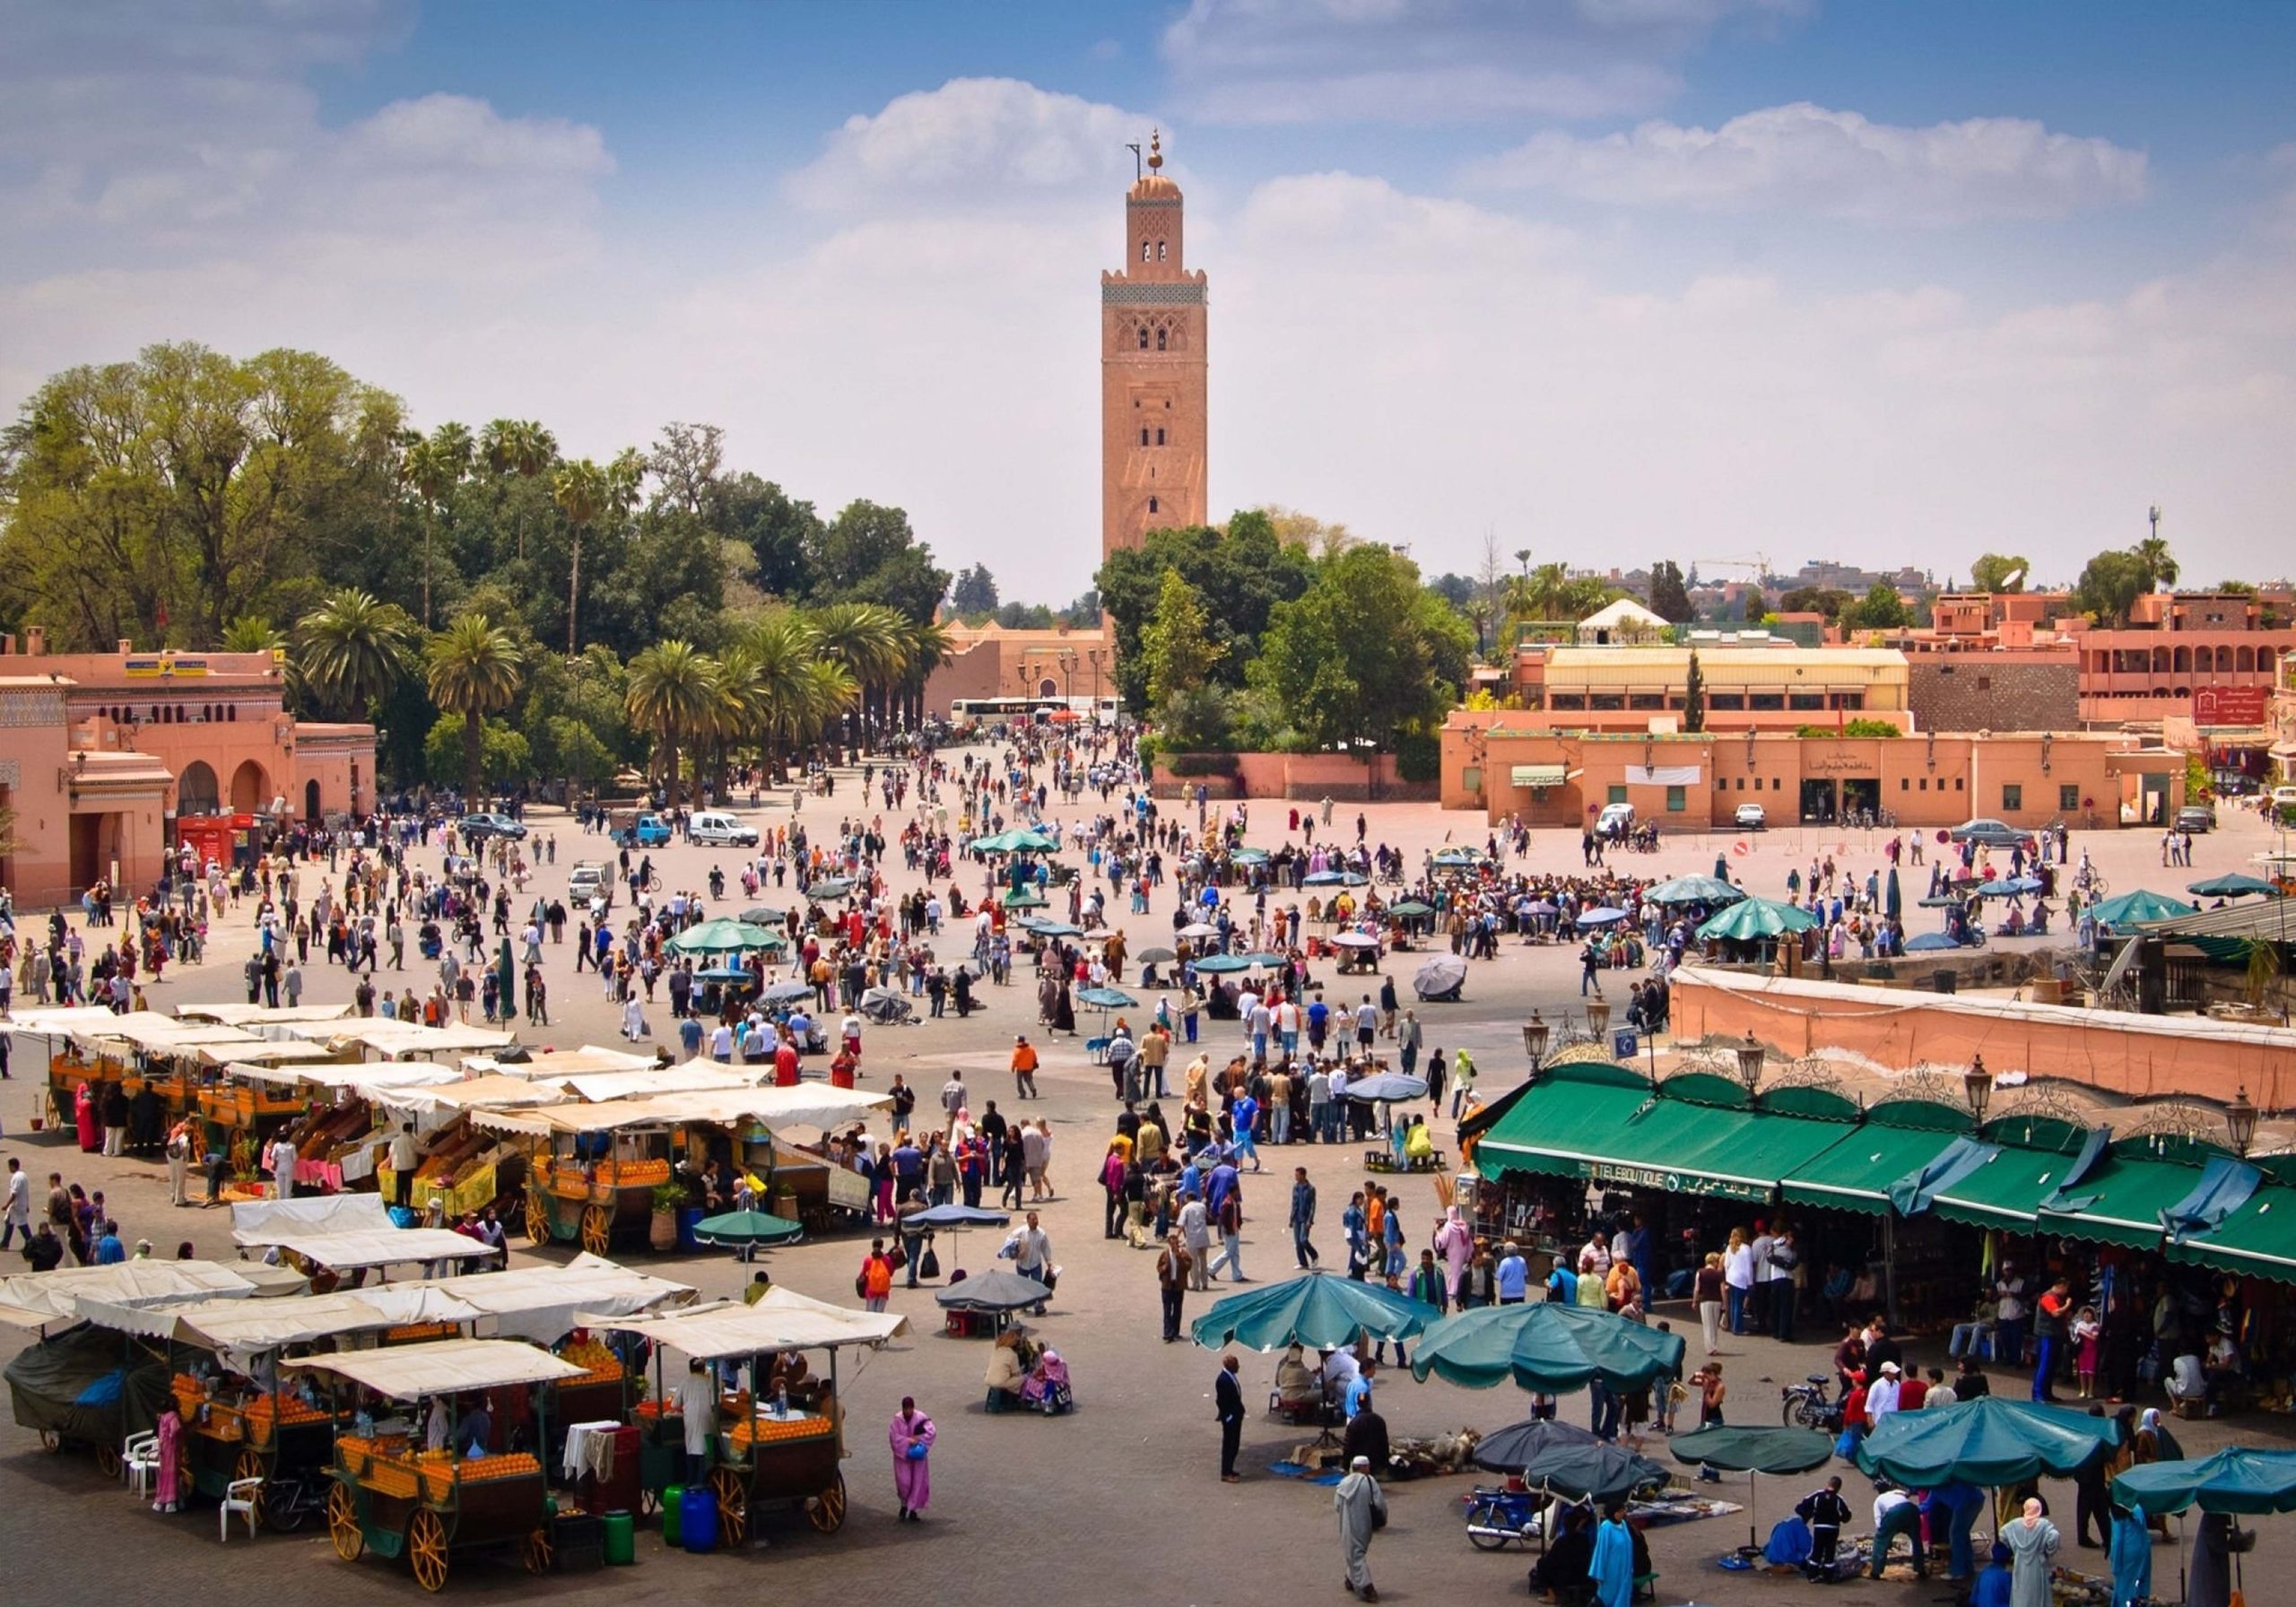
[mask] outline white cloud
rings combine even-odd
[[[1679,89],[1678,62],[1720,27],[1736,17],[1763,23],[1803,12],[1805,0],[1194,0],[1166,30],[1161,47],[1191,110],[1209,121],[1246,124],[1348,120],[1449,123],[1533,115],[1577,119],[1648,110]]]
[[[2146,156],[2104,140],[2052,132],[2035,120],[1987,117],[1914,128],[1874,123],[1857,113],[1796,103],[1745,113],[1711,130],[1651,120],[1629,132],[1587,139],[1552,129],[1469,169],[1470,183],[1548,190],[1578,199],[1625,205],[1722,211],[1787,210],[1875,222],[1941,225],[1991,217],[2058,217],[2081,209],[2135,201],[2145,192]]]
[[[1082,194],[1130,182],[1135,164],[1126,143],[1144,142],[1152,118],[1004,77],[952,80],[935,90],[901,95],[874,115],[852,116],[827,142],[822,155],[791,177],[788,192],[801,204],[823,212],[860,213],[888,205],[939,212],[1018,203],[1072,202]]]

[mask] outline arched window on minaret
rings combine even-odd
[[[1150,348],[1150,333],[1147,326],[1144,324],[1137,328],[1137,341],[1139,349],[1144,351]]]
[[[1151,261],[1151,250],[1150,242],[1144,238],[1142,244],[1141,260],[1144,264]]]
[[[1156,331],[1155,343],[1156,350],[1161,352],[1167,349],[1168,331],[1163,327],[1160,326]]]
[[[1156,259],[1161,262],[1167,259],[1167,245],[1165,241],[1160,240],[1156,244]]]
[[[1150,430],[1144,426],[1140,430],[1140,444],[1144,448],[1150,444]]]
[[[1155,430],[1155,445],[1160,447],[1166,445],[1166,433],[1163,428],[1159,427]]]
[[[1156,515],[1159,511],[1159,499],[1152,496],[1149,500],[1148,510],[1151,515]]]

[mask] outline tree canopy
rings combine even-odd
[[[1466,674],[1472,646],[1471,630],[1441,597],[1421,584],[1415,565],[1387,548],[1366,544],[1348,547],[1324,563],[1302,595],[1273,607],[1259,656],[1249,668],[1253,685],[1274,696],[1289,723],[1316,747],[1392,750],[1400,733],[1432,728],[1456,701]]]
[[[1316,561],[1303,545],[1281,543],[1266,514],[1248,510],[1235,514],[1224,529],[1205,526],[1151,531],[1139,548],[1118,551],[1105,560],[1096,579],[1101,604],[1114,622],[1118,653],[1116,678],[1126,704],[1137,714],[1150,706],[1142,643],[1168,570],[1175,570],[1203,598],[1207,636],[1219,651],[1208,679],[1215,685],[1239,689],[1275,605],[1303,595],[1316,572]]]

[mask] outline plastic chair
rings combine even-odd
[[[250,1540],[257,1535],[257,1496],[266,1481],[257,1477],[232,1481],[227,1487],[226,1494],[219,1505],[220,1540],[227,1544],[231,1516],[236,1512],[245,1516]]]
[[[150,1494],[158,1463],[157,1437],[155,1433],[147,1432],[129,1436],[121,1447],[121,1471],[132,1494],[141,1497]]]

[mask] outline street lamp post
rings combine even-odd
[[[1981,1131],[1994,1087],[1993,1075],[1984,1067],[1981,1055],[1973,1055],[1971,1064],[1963,1075],[1964,1090],[1972,1116],[1974,1127]]]
[[[2229,1139],[2237,1154],[2245,1159],[2253,1142],[2259,1113],[2248,1099],[2243,1084],[2236,1094],[2235,1099],[2225,1108],[2225,1118]]]
[[[1544,1021],[1538,1010],[1535,1008],[1529,1020],[1521,1028],[1524,1047],[1532,1070],[1535,1073],[1544,1058],[1551,1035],[1551,1026]]]
[[[1750,1028],[1744,1042],[1735,1050],[1740,1079],[1750,1099],[1756,1094],[1766,1058],[1766,1051]]]

